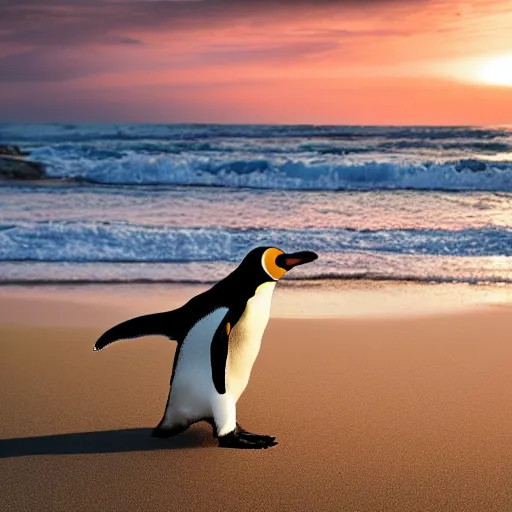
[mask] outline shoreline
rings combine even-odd
[[[272,301],[271,318],[338,318],[342,319],[361,318],[418,318],[491,309],[496,306],[512,308],[512,285],[474,285],[466,283],[429,283],[382,281],[312,281],[308,283],[297,281],[278,283]],[[196,295],[208,289],[211,285],[197,284],[155,283],[103,284],[92,283],[75,285],[52,284],[40,285],[0,285],[0,322],[20,322],[44,321],[45,325],[59,325],[63,318],[68,319],[75,316],[82,308],[116,313],[116,317],[141,315],[159,311],[167,311],[179,307]],[[46,304],[60,305],[58,309],[46,306]],[[27,307],[31,315],[27,318]]]

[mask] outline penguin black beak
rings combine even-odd
[[[276,264],[280,267],[288,271],[289,270],[296,266],[308,263],[313,261],[317,259],[318,255],[311,251],[302,251],[298,252],[289,254],[283,254],[279,255],[276,259]]]

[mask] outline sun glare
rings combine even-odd
[[[508,86],[512,86],[512,55],[507,55],[494,58],[484,63],[479,71],[481,81],[490,85]]]

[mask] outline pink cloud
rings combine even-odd
[[[454,125],[473,118],[473,122],[512,122],[503,118],[510,104],[504,92],[456,83],[426,71],[427,63],[447,61],[482,53],[497,53],[510,50],[509,28],[512,24],[512,2],[482,1],[459,5],[447,0],[401,1],[282,1],[204,0],[200,1],[138,0],[77,2],[8,0],[0,22],[0,68],[0,108],[5,120],[79,120],[96,116],[102,120],[261,122],[396,123],[448,122]],[[458,106],[460,96],[471,102],[471,116]],[[74,101],[86,102],[87,109],[70,108]]]

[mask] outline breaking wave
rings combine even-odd
[[[321,253],[343,253],[366,252],[376,254],[469,256],[475,257],[490,256],[512,256],[512,230],[501,228],[466,229],[457,231],[420,229],[402,230],[374,230],[328,229],[293,230],[157,227],[118,223],[80,222],[42,222],[0,226],[0,261],[94,262],[156,262],[167,263],[192,262],[239,261],[252,247],[271,244],[290,251],[302,246]]]
[[[180,154],[172,155],[167,154],[151,155],[135,152],[116,157],[95,158],[63,156],[47,149],[34,152],[36,157],[48,163],[48,175],[53,178],[63,178],[98,184],[133,185],[184,185],[296,190],[382,190],[405,189],[430,190],[465,190],[512,191],[512,161],[498,162],[480,159],[463,159],[438,163],[430,161],[416,162],[343,161],[339,159],[315,157],[298,159],[288,158],[241,158],[211,157],[203,155]]]
[[[31,152],[31,157],[45,164],[50,177],[106,185],[180,185],[292,190],[370,190],[374,189],[463,190],[512,190],[512,133],[510,128],[450,127],[401,127],[230,125],[127,125],[0,125],[0,142],[17,143]]]

